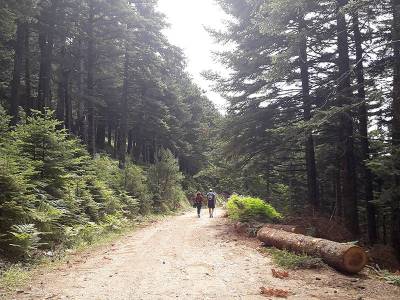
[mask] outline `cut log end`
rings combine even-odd
[[[353,246],[346,251],[343,256],[343,264],[344,266],[346,271],[352,273],[357,273],[362,270],[367,263],[368,259],[366,254],[364,250],[360,247],[356,246]]]

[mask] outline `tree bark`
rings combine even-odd
[[[31,76],[30,49],[30,28],[28,23],[26,23],[25,30],[24,52],[24,56],[25,62],[24,66],[25,70],[24,78],[25,88],[25,99],[23,105],[25,109],[28,114],[30,113],[30,109],[34,107],[32,96]]]
[[[306,233],[306,228],[303,226],[295,225],[277,224],[265,224],[263,227],[284,231],[297,234],[301,234],[305,235]]]
[[[127,148],[127,152],[130,156],[132,154],[133,144],[133,134],[131,129],[128,133],[128,141]]]
[[[77,43],[78,50],[77,77],[76,83],[77,89],[77,102],[76,106],[77,112],[77,117],[74,129],[75,134],[80,137],[85,144],[87,144],[87,136],[85,126],[85,112],[84,114],[85,107],[85,103],[83,100],[84,95],[83,90],[84,81],[83,83],[84,61],[84,53],[83,48],[82,37],[79,37]]]
[[[392,30],[393,63],[393,91],[392,114],[393,117],[392,122],[392,133],[393,155],[395,163],[395,167],[398,171],[400,168],[398,161],[400,141],[400,0],[392,0],[393,19]],[[394,191],[392,192],[391,209],[391,242],[397,253],[398,257],[400,257],[400,195],[398,188],[400,185],[400,176],[394,173],[393,178]]]
[[[299,61],[301,74],[303,105],[303,117],[306,122],[311,119],[311,103],[310,90],[309,75],[307,51],[307,37],[305,21],[303,16],[302,16],[299,23],[300,42],[299,43]],[[305,146],[308,192],[308,201],[314,208],[318,208],[320,204],[319,199],[317,183],[317,175],[315,157],[314,142],[312,133],[308,131],[305,138]]]
[[[362,36],[360,31],[358,13],[353,13],[353,25],[354,39],[356,51],[356,62],[355,71],[357,79],[358,89],[358,99],[361,103],[359,109],[359,126],[361,145],[361,160],[362,158],[361,166],[364,179],[365,199],[366,203],[367,217],[368,237],[371,244],[375,243],[377,240],[376,209],[373,203],[373,182],[371,170],[367,167],[366,162],[370,157],[370,152],[368,134],[368,113],[366,101],[365,85],[363,60]]]
[[[95,119],[94,96],[94,71],[95,65],[94,32],[94,10],[93,1],[91,0],[89,2],[89,12],[87,34],[88,39],[87,60],[87,87],[86,108],[88,127],[88,139],[87,137],[88,150],[91,155],[94,156],[96,151],[95,144]]]
[[[107,113],[107,143],[109,148],[111,149],[112,147],[112,123],[110,113]]]
[[[356,179],[353,138],[353,123],[352,112],[347,110],[342,112],[339,117],[340,124],[339,133],[339,144],[342,148],[340,153],[342,166],[342,196],[344,216],[344,221],[347,228],[356,236],[359,234],[358,210],[357,205]],[[351,103],[352,96],[350,74],[350,64],[349,55],[348,34],[346,20],[342,8],[347,4],[347,0],[337,0],[337,35],[338,57],[337,61],[338,69],[337,101],[339,106],[344,108],[348,107]]]
[[[367,262],[367,256],[365,252],[361,247],[351,244],[344,244],[318,238],[303,235],[266,227],[264,227],[258,231],[257,238],[268,245],[281,249],[285,249],[299,253],[305,253],[313,256],[320,257],[329,265],[341,271],[351,273],[357,273],[363,269]]]
[[[127,125],[128,111],[128,98],[129,64],[129,53],[128,44],[126,41],[125,48],[124,74],[122,95],[121,104],[121,118],[119,138],[118,149],[119,167],[124,169],[126,161],[126,153],[127,149],[126,145],[127,135],[127,131],[128,123]]]
[[[52,0],[49,8],[44,9],[41,14],[39,21],[39,38],[40,60],[39,78],[37,102],[37,109],[42,110],[46,107],[51,107],[51,79],[52,71],[51,73],[53,45],[54,35],[54,23],[52,20],[56,13],[56,1]]]
[[[73,127],[72,112],[73,110],[72,105],[72,101],[70,95],[70,84],[71,86],[70,79],[70,75],[69,70],[66,74],[65,81],[65,118],[64,122],[65,124],[65,128],[71,131],[72,133]]]
[[[103,150],[105,150],[105,144],[106,130],[105,123],[104,119],[100,119],[100,117],[97,121],[96,140],[96,144],[98,149]]]
[[[21,104],[21,78],[23,67],[24,46],[25,42],[25,32],[24,25],[21,21],[17,21],[17,26],[15,43],[14,48],[14,65],[12,78],[11,85],[10,112],[12,119],[12,124],[15,125],[18,120],[18,109]]]
[[[337,220],[343,220],[343,210],[342,191],[342,186],[341,173],[340,166],[337,166],[337,170],[335,172],[335,197],[336,207],[335,216]]]
[[[65,119],[66,93],[67,79],[68,81],[65,62],[66,58],[66,37],[64,34],[64,36],[61,40],[62,46],[61,44],[60,53],[60,60],[58,74],[58,85],[57,94],[58,92],[57,98],[56,115],[57,119],[65,124]]]
[[[119,132],[119,126],[118,121],[114,128],[114,138],[113,149],[113,153],[112,157],[116,159],[118,156],[118,150],[119,136],[118,138]]]

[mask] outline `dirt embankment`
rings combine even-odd
[[[12,297],[14,299],[192,299],[267,299],[260,294],[260,287],[280,289],[290,292],[289,299],[399,299],[400,289],[380,281],[370,278],[364,274],[348,277],[328,268],[316,271],[306,270],[290,271],[288,278],[281,279],[273,277],[270,269],[275,268],[269,257],[262,256],[257,250],[258,242],[254,239],[249,239],[236,236],[225,218],[220,218],[218,212],[216,218],[211,219],[203,215],[199,220],[193,212],[167,220],[139,230],[105,249],[88,254],[73,261],[48,274],[41,275],[24,290]]]

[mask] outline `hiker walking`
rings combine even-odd
[[[215,210],[216,199],[216,195],[213,191],[211,188],[207,194],[208,203],[209,213],[210,218],[213,218],[214,208]]]
[[[200,214],[202,206],[203,200],[203,195],[199,192],[198,191],[194,200],[194,205],[197,209],[197,214],[200,219]]]

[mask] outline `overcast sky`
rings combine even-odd
[[[210,100],[212,100],[221,111],[226,104],[225,100],[218,94],[211,91],[210,84],[200,74],[202,71],[212,69],[212,70],[223,71],[223,66],[217,64],[212,58],[212,51],[220,49],[221,46],[215,44],[203,26],[219,29],[224,28],[224,20],[226,20],[226,16],[220,7],[212,0],[159,0],[158,9],[167,16],[167,20],[171,26],[165,32],[171,43],[183,49],[187,59],[188,67],[188,72],[193,75],[194,80],[206,93]]]

